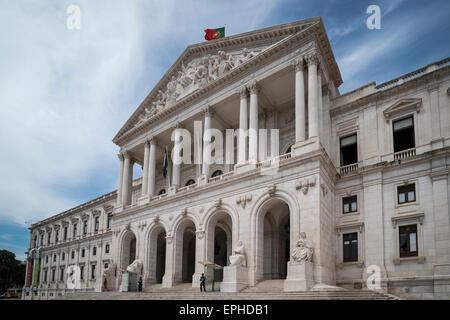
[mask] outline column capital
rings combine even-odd
[[[181,122],[177,121],[173,124],[172,128],[175,129],[179,129],[183,128],[183,126]]]
[[[250,82],[247,86],[248,89],[251,94],[254,94],[259,92],[260,91],[260,87],[257,81],[255,80],[254,80]]]
[[[125,160],[126,159],[131,159],[131,155],[129,151],[126,151],[122,152],[122,154]]]
[[[206,116],[212,116],[214,113],[214,109],[209,105],[208,105],[202,109],[203,114]]]
[[[295,70],[296,71],[303,71],[303,70],[305,66],[304,57],[302,56],[300,56],[292,62],[292,66]]]
[[[245,86],[240,87],[237,91],[237,92],[241,99],[243,99],[247,98],[248,92],[247,87]]]
[[[119,152],[117,155],[119,159],[119,160],[123,160],[124,159],[124,155],[123,152]]]
[[[155,136],[151,135],[149,136],[147,136],[145,142],[144,141],[145,146],[147,144],[149,144],[149,145],[157,143],[157,138]]]
[[[308,65],[318,65],[319,63],[319,57],[316,51],[305,56],[305,59]]]

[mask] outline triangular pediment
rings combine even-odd
[[[405,98],[399,100],[395,103],[383,111],[383,113],[386,119],[390,119],[399,115],[413,111],[419,111],[422,104],[422,99],[420,98]]]
[[[144,130],[153,122],[164,118],[175,110],[178,106],[202,95],[210,88],[214,87],[249,67],[266,58],[299,39],[293,37],[307,31],[320,33],[319,42],[326,57],[325,58],[336,76],[335,83],[338,87],[342,82],[341,76],[329,44],[321,18],[318,17],[254,31],[188,46],[145,99],[113,139],[115,143],[121,145],[124,140]]]

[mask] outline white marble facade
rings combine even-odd
[[[450,75],[449,58],[380,85],[371,83],[345,94],[338,93],[342,80],[321,19],[313,18],[189,46],[112,140],[120,147],[118,190],[32,225],[30,229],[30,248],[42,247],[38,293],[25,298],[48,299],[65,293],[67,275],[60,277],[61,267],[84,266],[84,276],[79,290],[103,290],[104,269],[115,265],[118,271],[109,273],[108,290],[120,290],[120,273],[137,258],[143,262],[144,287],[158,282],[163,287],[172,287],[181,282],[190,282],[197,287],[205,260],[227,266],[239,240],[245,249],[245,265],[233,266],[242,280],[237,287],[253,286],[266,279],[291,279],[293,271],[307,268],[311,274],[306,290],[316,283],[353,288],[366,288],[367,268],[374,265],[381,271],[381,291],[409,298],[450,298],[450,175]],[[178,127],[194,133],[194,121],[201,121],[203,129],[279,129],[279,150],[260,150],[257,136],[236,137],[232,158],[236,164],[209,164],[173,165],[170,160],[166,179],[163,174],[164,149],[172,150],[171,133]],[[394,122],[410,117],[414,134],[413,147],[394,153]],[[297,268],[292,256],[301,232],[315,248],[307,266]],[[342,166],[341,139],[356,134],[356,161]],[[414,239],[410,235],[409,250],[416,252],[406,257],[400,251],[400,234],[405,226],[413,226],[416,231]],[[357,236],[357,247],[350,260],[344,260],[344,238],[350,234]],[[399,204],[399,189],[403,186],[414,186],[414,200]],[[344,214],[343,198],[356,197],[356,207]],[[280,167],[270,174],[261,174],[261,170],[275,159]],[[143,177],[133,180],[133,166],[142,166]],[[290,291],[295,291],[295,284],[288,286]],[[64,227],[68,230],[64,240]]]

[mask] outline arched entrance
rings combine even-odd
[[[124,236],[122,242],[122,250],[121,269],[125,270],[136,258],[136,238],[135,234],[131,231],[127,231],[127,232]]]
[[[192,277],[195,271],[196,259],[196,231],[195,224],[190,219],[185,219],[178,227],[176,235],[176,248],[175,271],[174,282],[192,282]]]
[[[263,206],[258,217],[258,229],[264,232],[259,232],[257,237],[258,245],[257,253],[260,258],[258,260],[259,280],[274,279],[286,279],[287,271],[287,264],[290,259],[290,209],[286,202],[280,199],[272,199]]]
[[[148,257],[149,275],[149,279],[151,282],[162,283],[162,279],[165,273],[166,251],[166,231],[162,225],[158,225],[151,230],[149,237],[149,252]]]
[[[229,257],[232,252],[232,220],[230,215],[225,211],[214,213],[214,214],[208,223],[207,228],[207,255],[206,260],[213,262],[221,266],[225,266],[229,265]]]

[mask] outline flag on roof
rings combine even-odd
[[[205,29],[205,40],[213,40],[225,37],[225,27],[221,27],[223,28],[209,29]]]

